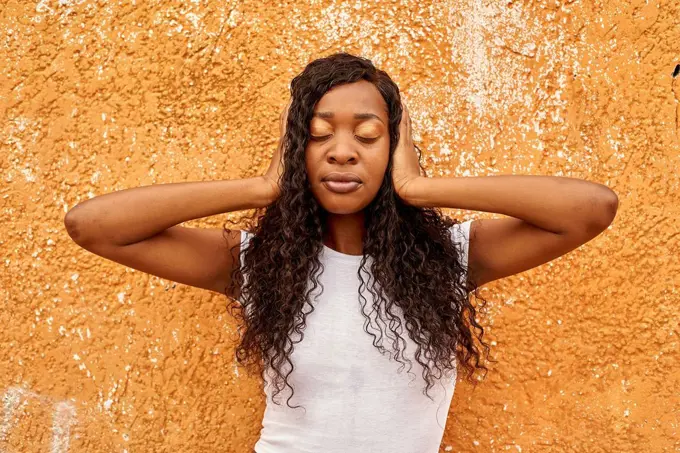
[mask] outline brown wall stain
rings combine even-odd
[[[222,298],[125,268],[84,251],[71,241],[63,227],[64,213],[82,200],[115,190],[157,183],[249,177],[264,173],[277,140],[278,113],[285,102],[290,81],[310,60],[341,49],[366,56],[395,78],[409,105],[418,144],[426,153],[429,175],[472,176],[513,173],[570,176],[604,183],[616,191],[621,202],[616,220],[605,233],[564,257],[532,270],[488,285],[482,292],[492,305],[483,321],[497,361],[477,391],[462,383],[457,387],[440,451],[469,452],[679,452],[680,363],[678,341],[680,253],[680,155],[679,148],[680,78],[671,77],[678,62],[680,3],[654,1],[552,1],[336,2],[171,1],[167,2],[9,1],[0,8],[0,123],[2,236],[0,387],[0,452],[250,451],[258,437],[264,405],[260,379],[240,373],[234,364],[235,325]],[[226,218],[238,221],[245,212],[192,221],[193,226],[220,226]],[[450,210],[450,215],[464,219],[493,214]]]

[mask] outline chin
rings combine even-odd
[[[353,214],[359,212],[363,210],[365,206],[363,203],[359,204],[360,203],[344,202],[340,203],[334,202],[329,202],[326,200],[319,203],[323,209],[330,213],[338,215],[344,215]]]
[[[371,200],[366,198],[365,196],[352,196],[351,194],[343,195],[324,194],[320,197],[315,195],[316,200],[323,209],[329,213],[340,215],[354,214],[359,212],[369,205]]]
[[[314,197],[322,208],[329,213],[339,215],[348,215],[358,213],[364,210],[371,202],[377,194],[369,194],[370,190],[368,192],[362,189],[349,193],[343,194],[336,194],[321,185],[312,189]]]

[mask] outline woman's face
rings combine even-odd
[[[389,135],[387,106],[381,94],[373,84],[365,80],[333,87],[316,104],[313,117],[309,125],[310,137],[305,152],[306,170],[313,194],[322,207],[331,213],[338,214],[349,214],[361,211],[374,199],[383,181],[389,158]],[[332,181],[333,177],[332,173],[340,173],[351,177],[358,178],[361,182],[344,182]]]

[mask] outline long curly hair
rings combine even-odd
[[[384,71],[377,69],[369,59],[341,52],[311,62],[291,83],[291,101],[283,143],[284,171],[280,180],[281,194],[277,200],[265,208],[256,209],[246,228],[254,234],[234,270],[226,295],[240,287],[240,301],[230,304],[231,315],[241,320],[238,330],[241,341],[235,352],[237,363],[257,372],[268,382],[263,366],[275,372],[275,398],[286,384],[292,391],[288,403],[295,392],[287,378],[295,369],[290,357],[295,344],[303,340],[307,315],[315,310],[308,296],[317,288],[323,267],[319,256],[323,248],[323,230],[327,213],[312,195],[305,167],[305,151],[309,137],[309,126],[316,103],[334,86],[351,83],[364,79],[374,84],[387,103],[389,118],[389,160],[384,179],[377,195],[365,209],[366,232],[359,272],[360,284],[358,295],[365,319],[364,331],[373,337],[373,344],[384,355],[381,333],[380,340],[366,329],[369,318],[366,312],[365,288],[373,295],[372,310],[385,312],[394,338],[392,352],[403,352],[398,346],[403,340],[393,327],[401,328],[401,320],[393,312],[395,306],[401,308],[409,336],[418,345],[414,357],[423,366],[424,394],[432,400],[428,392],[447,369],[457,373],[456,359],[465,367],[467,380],[476,386],[472,377],[476,368],[488,370],[480,361],[479,350],[473,340],[472,330],[479,331],[479,341],[488,354],[489,348],[482,340],[484,330],[475,319],[476,311],[469,299],[470,290],[479,299],[473,275],[469,275],[470,284],[466,284],[463,276],[467,271],[460,258],[461,250],[451,237],[451,227],[458,222],[444,216],[435,208],[420,208],[405,204],[396,194],[391,178],[393,153],[399,140],[399,126],[402,114],[401,99],[398,87]],[[373,257],[368,282],[364,281],[368,256]],[[281,369],[285,362],[291,367],[285,376]],[[296,342],[290,338],[294,332],[300,337]],[[307,303],[312,309],[302,312]],[[231,257],[238,255],[234,246]],[[421,150],[416,147],[420,161]]]

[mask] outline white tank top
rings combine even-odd
[[[383,453],[438,453],[456,382],[456,369],[446,374],[428,392],[434,402],[422,393],[426,384],[422,376],[423,367],[414,359],[416,344],[408,337],[401,309],[397,307],[392,310],[402,321],[400,335],[407,344],[403,353],[411,362],[410,373],[408,361],[400,356],[403,365],[393,359],[393,334],[370,307],[374,299],[365,286],[363,292],[366,302],[364,311],[372,318],[368,328],[388,352],[384,356],[373,344],[374,338],[364,331],[364,318],[358,293],[360,281],[357,273],[362,256],[343,254],[325,246],[320,258],[325,268],[319,278],[322,285],[310,296],[314,302],[314,311],[307,315],[303,341],[294,344],[291,360],[295,367],[288,380],[295,390],[289,405],[303,407],[292,409],[285,404],[292,391],[285,385],[276,397],[277,405],[272,401],[273,389],[266,385],[266,405],[259,439],[254,447],[256,453],[349,453],[360,452]],[[453,226],[451,230],[453,240],[461,244],[465,267],[468,260],[470,220]],[[252,235],[242,230],[241,239],[242,251]],[[270,382],[274,380],[274,371],[267,370]],[[383,306],[380,317],[387,319]],[[283,368],[284,376],[291,368],[287,366]],[[368,275],[363,274],[364,281],[368,283]]]

